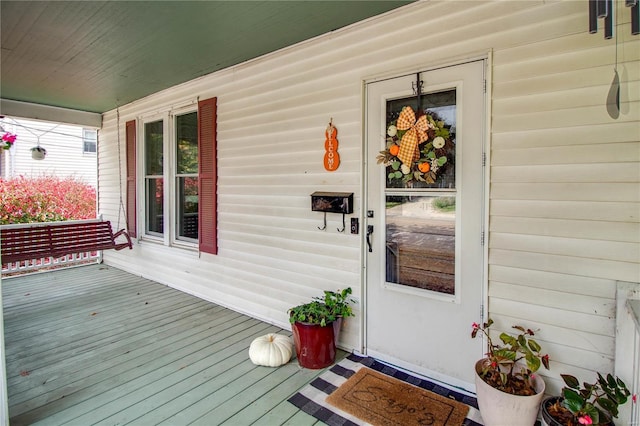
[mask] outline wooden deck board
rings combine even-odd
[[[161,335],[153,336],[150,341],[136,341],[137,348],[120,350],[119,356],[102,359],[97,357],[89,359],[87,364],[78,365],[74,363],[68,366],[68,361],[64,365],[56,364],[54,369],[62,369],[66,372],[64,377],[60,377],[55,381],[49,381],[45,384],[37,378],[35,391],[50,398],[56,387],[71,386],[75,389],[82,389],[86,386],[96,386],[103,381],[127,372],[127,381],[137,374],[141,374],[150,369],[173,358],[185,356],[193,349],[189,345],[197,343],[204,344],[209,338],[206,333],[200,332],[184,338],[180,335],[169,336],[165,338]],[[245,328],[246,317],[235,314],[232,320],[227,321],[232,315],[223,316],[219,320],[226,321],[223,327],[230,327],[223,330],[220,326],[214,327],[213,332],[218,332],[220,337],[224,338]],[[27,399],[33,392],[28,392],[27,398],[20,394],[15,394],[16,402]],[[51,374],[46,371],[40,376]]]
[[[198,360],[207,350],[202,350],[195,354],[182,358],[148,372],[144,375],[128,381],[107,391],[96,397],[73,406],[61,413],[60,418],[73,418],[73,424],[124,424],[137,419],[147,414],[149,407],[162,406],[168,400],[178,394],[191,392],[197,381],[197,374],[220,374],[228,366],[217,361],[217,357],[229,355],[225,353]],[[262,335],[265,328],[254,327],[252,336]],[[211,367],[202,371],[196,371],[211,363],[218,367]],[[243,358],[243,351],[231,355]],[[227,352],[232,352],[238,348],[232,345]],[[242,346],[244,350],[245,339]],[[242,337],[248,333],[243,333]]]
[[[316,419],[310,415],[302,411],[298,411],[286,421],[281,424],[284,426],[303,426],[322,425],[325,423],[320,422]],[[276,424],[277,423],[264,423],[265,426]],[[260,422],[256,423],[264,424]]]
[[[294,364],[290,364],[282,369],[277,369],[273,374],[264,379],[264,383],[258,383],[233,399],[233,404],[226,404],[225,410],[228,415],[227,419],[220,424],[231,426],[239,424],[252,424],[269,412],[273,405],[273,401],[285,400],[290,394],[290,390],[292,387],[297,389],[303,386],[317,374],[309,370],[305,370],[301,369]],[[216,414],[215,410],[201,418],[196,424],[207,426],[209,419],[213,415],[221,418],[220,413]],[[279,373],[284,372],[290,367],[289,375],[283,381],[281,377],[271,377]]]
[[[41,364],[69,359],[73,356],[93,356],[91,351],[96,348],[100,348],[100,355],[104,357],[108,356],[110,350],[116,350],[120,347],[132,343],[136,343],[144,338],[157,336],[160,327],[164,336],[168,336],[172,332],[180,332],[180,326],[197,321],[206,321],[206,315],[215,314],[215,309],[203,303],[198,311],[192,309],[186,313],[190,316],[183,317],[183,313],[179,312],[174,316],[168,316],[164,318],[153,317],[148,323],[137,322],[137,328],[122,323],[117,327],[112,326],[98,327],[88,320],[84,323],[84,329],[76,327],[74,334],[62,329],[57,340],[55,330],[43,336],[34,336],[27,342],[22,341],[18,342],[21,351],[7,356],[7,364],[19,364],[31,371],[37,371]],[[127,320],[132,318],[121,318]]]
[[[90,318],[85,318],[84,322],[74,327],[63,327],[42,333],[30,335],[28,339],[21,339],[14,342],[15,346],[7,355],[8,362],[16,358],[26,363],[26,356],[41,358],[42,353],[54,351],[59,352],[63,356],[68,356],[68,352],[75,350],[90,351],[93,347],[103,345],[115,339],[125,343],[127,338],[138,339],[146,333],[155,333],[157,328],[165,326],[167,332],[171,329],[170,325],[178,328],[184,321],[199,321],[211,314],[211,310],[216,308],[207,303],[184,305],[176,304],[170,312],[149,315],[147,318],[141,317],[142,313],[138,313],[138,317],[123,315],[117,325],[92,322]],[[137,321],[137,327],[133,328],[126,324],[126,320]],[[77,328],[85,325],[91,325],[84,330]],[[52,357],[46,360],[51,361]]]
[[[316,424],[316,420],[287,402],[287,398],[323,371],[300,368],[295,359],[280,368],[258,367],[248,360],[248,348],[253,339],[271,331],[290,335],[290,332],[148,280],[102,265],[90,265],[11,278],[2,280],[9,407],[12,425],[41,424],[51,425],[182,424],[273,425],[286,424],[302,426]]]
[[[20,414],[28,411],[32,413],[36,410],[51,413],[67,409],[72,406],[89,398],[100,398],[102,394],[116,387],[129,383],[139,377],[145,376],[146,381],[160,377],[161,367],[170,362],[182,362],[183,358],[189,355],[192,350],[191,344],[205,345],[211,342],[210,338],[203,339],[200,333],[181,342],[168,341],[164,340],[124,354],[104,365],[96,364],[100,370],[94,374],[90,371],[88,376],[80,372],[72,376],[78,379],[70,383],[62,383],[48,382],[53,386],[57,387],[14,406],[15,413]],[[245,325],[241,323],[221,332],[220,330],[215,330],[222,338],[230,336],[244,329]],[[32,421],[32,414],[27,413],[28,424]],[[174,350],[176,344],[181,346]],[[20,415],[16,419],[23,419]]]
[[[290,424],[298,426],[302,426],[313,425],[317,420],[303,412],[299,411],[294,405],[285,401],[272,408],[251,424],[254,426],[265,426]],[[304,414],[308,417],[304,420],[301,416],[293,423],[289,423],[295,419],[298,412]]]

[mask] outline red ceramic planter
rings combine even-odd
[[[319,325],[296,322],[292,324],[292,329],[297,358],[301,367],[311,369],[319,369],[327,367],[331,365],[335,362],[336,352],[336,346],[333,323],[328,324],[323,327]]]

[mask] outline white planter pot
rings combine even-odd
[[[542,399],[544,395],[545,385],[544,381],[537,375],[533,381],[533,386],[538,394],[531,396],[521,396],[509,394],[496,389],[484,382],[478,373],[482,371],[482,367],[487,359],[482,359],[475,364],[476,373],[475,377],[476,393],[478,404],[483,421],[486,426],[530,426],[535,424]]]

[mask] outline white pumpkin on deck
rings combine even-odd
[[[293,343],[290,337],[273,333],[271,333],[254,339],[249,348],[249,357],[254,364],[263,366],[276,367],[288,363],[291,358],[293,351]]]

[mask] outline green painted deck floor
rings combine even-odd
[[[159,284],[104,265],[91,265],[11,278],[2,280],[9,409],[12,426],[39,423],[49,425],[63,424],[88,425],[187,425],[312,425],[318,422],[285,400],[323,371],[300,368],[295,360],[279,368],[257,367],[248,359],[248,348],[254,338],[272,332],[290,335],[290,332]]]

